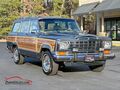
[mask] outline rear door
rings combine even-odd
[[[20,22],[15,22],[12,29],[12,32],[9,33],[7,37],[7,47],[10,47],[8,48],[12,47],[13,44],[16,44],[17,35],[19,31],[20,27]]]
[[[22,54],[26,55],[28,54],[24,51],[29,51],[29,48],[28,48],[30,40],[28,40],[28,38],[27,34],[29,33],[30,21],[28,20],[23,20],[25,21],[21,21],[21,25],[20,30],[18,33],[17,42],[18,47],[20,50]]]

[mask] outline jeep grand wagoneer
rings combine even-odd
[[[13,52],[14,62],[17,64],[21,64],[25,63],[24,57],[30,57],[34,58],[34,60],[42,61],[42,68],[43,72],[47,75],[54,75],[57,73],[59,65],[60,66],[65,66],[64,63],[67,62],[71,62],[75,63],[77,62],[85,64],[87,64],[92,71],[94,71],[99,72],[103,70],[106,62],[106,59],[114,57],[114,54],[111,53],[111,49],[112,47],[111,43],[111,39],[106,37],[99,37],[94,35],[86,34],[81,33],[81,31],[77,23],[74,19],[70,19],[54,17],[24,17],[26,18],[21,18],[15,21],[13,25],[12,32],[8,34],[7,41],[7,47]]]

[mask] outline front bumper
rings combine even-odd
[[[108,54],[104,55],[104,58],[107,59],[114,59],[115,58],[115,54],[113,53]]]
[[[94,61],[98,61],[101,60],[101,61],[105,60],[104,57],[103,53],[73,53],[73,54],[65,55],[65,56],[60,56],[55,54],[53,55],[55,61],[58,61],[59,62],[59,61],[64,61],[64,62],[88,62],[85,60],[87,55],[92,55],[94,57]],[[90,61],[90,62],[93,62],[93,61]],[[88,61],[89,62],[89,61]]]

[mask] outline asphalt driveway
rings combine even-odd
[[[120,48],[116,47],[113,48],[113,52],[116,54],[116,58],[113,60],[108,60],[104,71],[99,73],[90,71],[88,67],[84,65],[76,64],[68,64],[65,70],[59,70],[58,75],[52,76],[47,76],[42,72],[42,68],[40,67],[40,63],[26,63],[23,65],[15,65],[13,62],[12,57],[12,53],[11,53],[7,50],[6,45],[5,43],[0,43],[0,90],[120,90]],[[25,79],[27,79],[32,81],[32,85],[25,84],[10,84],[6,85],[5,82],[5,77],[10,77],[12,76],[19,76]]]

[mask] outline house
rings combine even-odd
[[[120,0],[79,0],[79,6],[75,12],[72,14],[76,17],[80,17],[80,26],[82,31],[84,28],[84,19],[85,15],[94,15],[96,20],[95,25],[96,34],[102,36],[107,36],[111,38],[112,38],[112,40],[116,42],[117,40],[117,42],[120,41]]]

